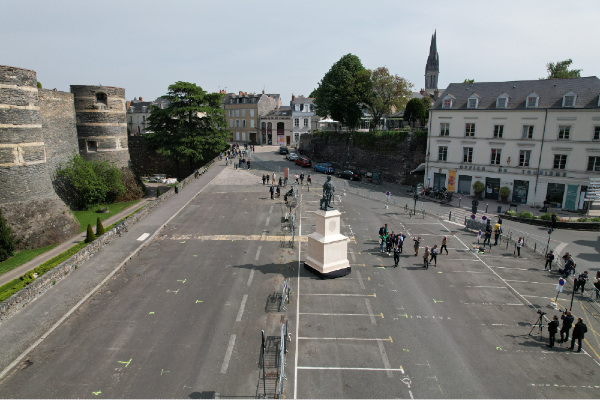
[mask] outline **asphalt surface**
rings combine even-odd
[[[600,363],[591,345],[598,341],[598,330],[588,332],[582,353],[569,352],[564,345],[549,350],[536,333],[528,335],[537,318],[536,309],[548,309],[549,298],[555,296],[552,273],[540,272],[540,257],[524,249],[520,259],[502,245],[481,256],[472,252],[477,237],[455,224],[430,217],[410,217],[400,208],[337,191],[335,206],[342,212],[342,233],[350,237],[349,256],[352,274],[335,280],[320,280],[301,266],[307,247],[303,237],[314,231],[314,210],[318,209],[319,189],[302,186],[297,214],[299,240],[294,247],[281,247],[281,226],[286,209],[281,199],[271,200],[259,178],[262,172],[255,163],[251,172],[226,169],[181,211],[146,247],[38,346],[0,384],[0,396],[15,398],[200,398],[259,397],[264,391],[259,361],[262,329],[267,339],[266,370],[266,397],[273,398],[276,392],[277,357],[281,324],[288,320],[291,335],[285,367],[284,396],[292,398],[598,398]],[[409,236],[398,268],[393,268],[392,256],[378,252],[377,231],[383,223]],[[443,237],[448,236],[449,255],[439,255],[437,265],[424,270],[422,256],[415,256],[410,237],[422,236],[421,246],[440,245]],[[38,316],[33,311],[52,300],[50,291],[0,327],[0,334],[20,320]],[[278,294],[286,278],[291,278],[292,294],[287,309],[279,311]],[[276,155],[265,154],[279,163]],[[583,308],[582,297],[575,298]]]

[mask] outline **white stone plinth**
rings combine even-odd
[[[341,213],[337,210],[325,211],[319,210],[315,212],[316,220],[316,231],[308,236],[308,255],[306,258],[305,264],[324,276],[341,276],[350,273],[350,265],[347,256],[347,246],[349,238],[340,233],[340,219]],[[334,273],[342,269],[346,273],[336,274]]]

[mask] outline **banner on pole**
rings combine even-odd
[[[286,167],[284,169],[284,177],[285,179],[289,179],[289,169],[290,168]]]

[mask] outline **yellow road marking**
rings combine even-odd
[[[285,236],[242,235],[203,235],[195,236],[187,235],[190,240],[202,240],[225,241],[233,241],[237,240],[242,241],[274,241],[291,240],[291,235]],[[298,236],[297,234],[294,238],[295,241],[304,242],[308,241],[308,236]],[[171,240],[180,240],[180,238],[176,236],[169,237],[164,235],[161,239],[162,240],[166,239]]]
[[[595,335],[599,335],[598,334],[591,326],[591,324],[586,312],[582,304],[578,301],[583,310],[585,316],[588,322],[588,326],[587,324],[588,329],[592,331]],[[600,359],[600,356],[589,342],[584,338],[585,342],[598,358]],[[561,309],[562,305],[555,300],[557,299],[553,299]],[[578,317],[574,314],[571,314],[576,318]],[[597,337],[596,340],[598,341]]]

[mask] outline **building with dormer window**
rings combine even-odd
[[[484,198],[499,199],[499,188],[506,185],[510,190],[508,202],[542,206],[544,199],[548,198],[551,208],[574,210],[583,209],[589,178],[600,178],[600,80],[596,77],[524,81],[451,84],[433,105],[430,111],[425,185],[437,188],[445,187],[460,194],[474,195],[472,185],[480,180],[485,186]]]

